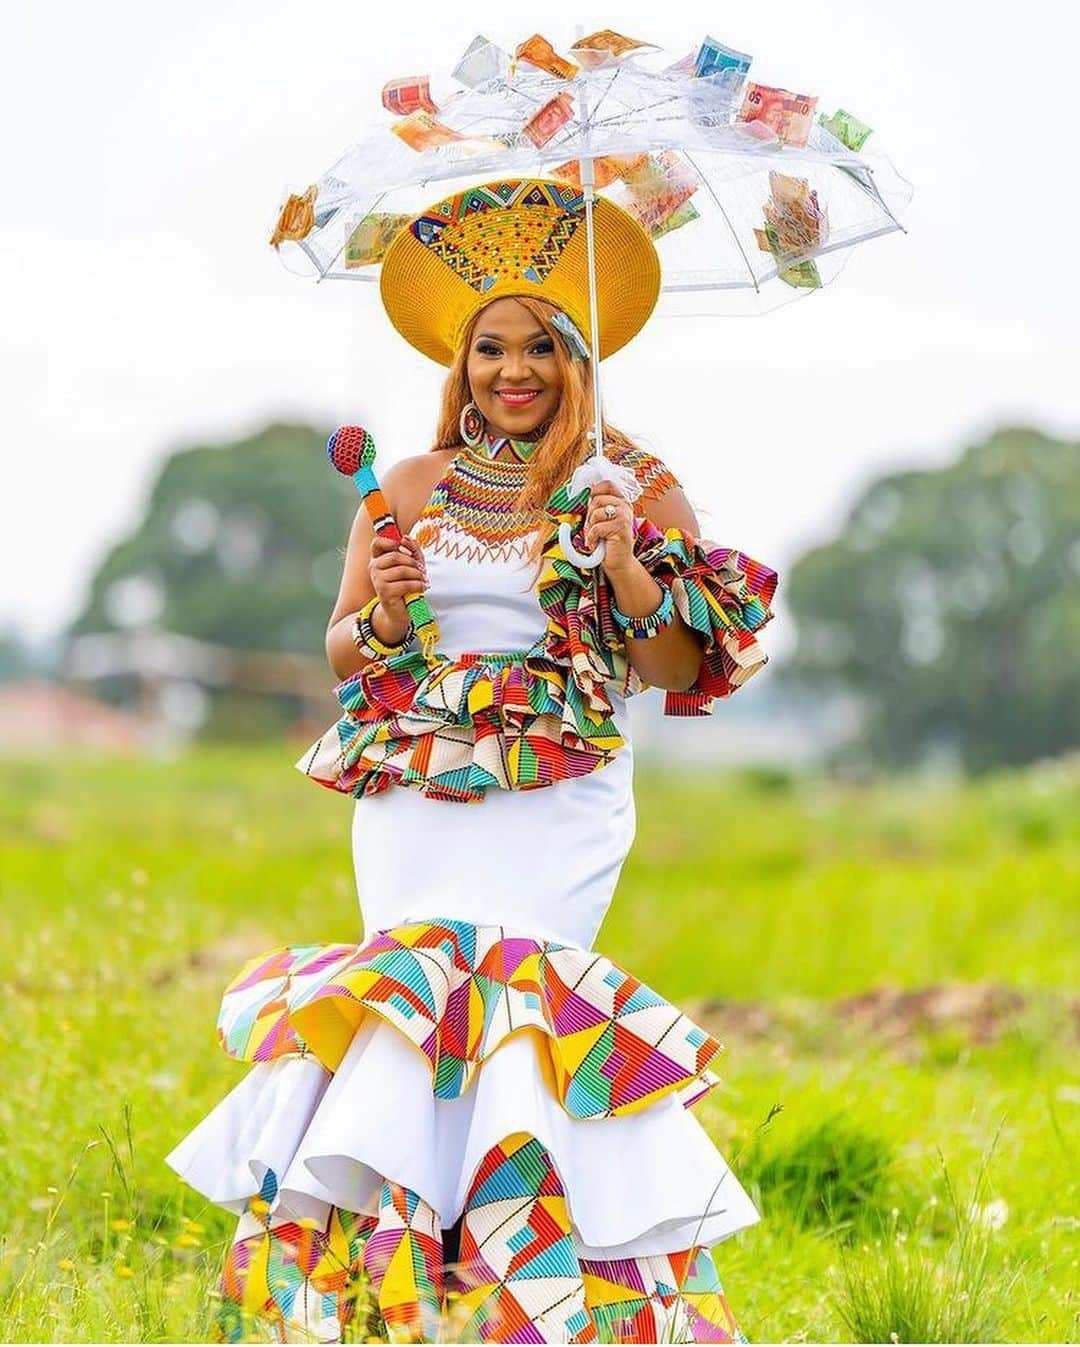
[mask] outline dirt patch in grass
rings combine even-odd
[[[1016,989],[984,983],[956,983],[904,991],[892,988],[881,988],[835,1002],[834,1013],[891,1042],[901,1043],[917,1032],[962,1031],[973,1043],[986,1044],[997,1042],[1005,1030],[1014,1024],[1028,1005],[1028,998]]]
[[[687,1013],[722,1040],[760,1041],[765,1039],[794,1046],[812,1042],[821,1048],[843,1050],[855,1039],[872,1039],[876,1046],[893,1050],[905,1058],[919,1058],[926,1042],[946,1034],[972,1046],[992,1046],[1010,1032],[1022,1033],[1036,1018],[1040,1026],[1054,1025],[1080,1042],[1080,998],[1055,991],[1026,992],[998,984],[980,982],[939,984],[915,989],[884,987],[832,1001],[799,998],[759,1001],[712,998],[687,1006]]]
[[[199,977],[218,977],[223,974],[235,975],[245,963],[258,954],[273,947],[275,942],[273,937],[260,928],[251,927],[232,931],[212,943],[189,951],[183,958],[160,966],[150,971],[147,980],[151,986],[158,988],[168,985],[182,978]]]

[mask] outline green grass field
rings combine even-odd
[[[684,780],[638,766],[638,839],[597,947],[705,1022],[727,1043],[723,1083],[697,1114],[759,1200],[764,1222],[713,1250],[729,1297],[751,1341],[1076,1341],[1077,1319],[1078,919],[1080,915],[1080,767],[1073,761],[957,786],[847,786],[763,771]],[[213,1029],[221,990],[243,960],[272,944],[357,939],[359,931],[348,844],[349,802],[312,787],[290,769],[288,753],[202,752],[173,763],[0,764],[4,1035],[0,1130],[0,1290],[4,1341],[208,1341],[216,1267],[235,1220],[182,1186],[161,1158],[244,1074],[217,1048]]]

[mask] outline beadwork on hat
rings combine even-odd
[[[501,278],[523,278],[542,286],[585,215],[581,191],[555,183],[508,183],[473,188],[441,203],[412,222],[410,231],[477,291],[486,292]]]
[[[565,313],[586,344],[590,335],[585,202],[582,189],[567,181],[540,179],[506,179],[473,186],[429,206],[404,227],[385,253],[379,287],[389,318],[406,340],[443,365],[449,366],[471,319],[485,305],[502,296],[529,295],[546,300]],[[600,359],[627,343],[645,323],[659,296],[660,268],[655,246],[645,229],[626,211],[602,197],[593,206]]]

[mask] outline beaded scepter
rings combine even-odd
[[[402,534],[383,494],[373,469],[376,451],[373,436],[361,426],[347,425],[338,428],[329,438],[327,444],[328,458],[336,470],[352,479],[367,510],[376,534],[396,542],[402,541]],[[405,603],[425,660],[430,663],[434,661],[440,634],[436,619],[423,592],[406,597]]]

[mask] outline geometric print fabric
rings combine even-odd
[[[460,1255],[456,1263],[444,1264],[440,1216],[408,1187],[385,1180],[376,1213],[360,1215],[333,1207],[324,1229],[312,1221],[271,1223],[266,1213],[277,1187],[272,1173],[239,1222],[222,1273],[214,1341],[239,1343],[256,1330],[271,1330],[273,1341],[338,1341],[347,1328],[350,1339],[401,1342],[593,1343],[744,1342],[707,1249],[696,1247],[674,1253],[613,1260],[588,1259],[577,1256],[565,1193],[548,1153],[537,1139],[519,1131],[488,1150],[474,1174],[462,1215]]]
[[[711,1065],[724,1049],[716,1039],[656,992],[598,952],[526,935],[505,927],[444,918],[405,923],[379,932],[360,945],[278,947],[246,963],[224,994],[218,1025],[220,1043],[228,1055],[254,1063],[310,1051],[328,1071],[336,1071],[360,1025],[373,1014],[396,1028],[428,1060],[435,1097],[454,1100],[465,1092],[487,1058],[510,1034],[530,1032],[547,1086],[568,1114],[577,1118],[603,1118],[634,1112],[673,1092],[688,1106],[718,1082]]]

